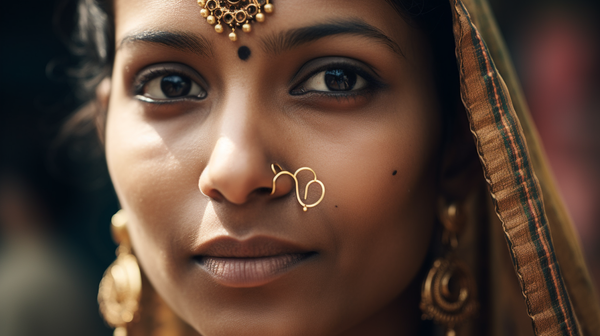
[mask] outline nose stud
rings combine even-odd
[[[293,174],[291,172],[283,170],[283,168],[279,164],[275,163],[270,166],[275,176],[273,179],[273,185],[271,195],[273,195],[276,191],[276,181],[280,176],[287,175],[293,178],[295,182],[296,194],[297,200],[302,207],[305,212],[310,208],[314,207],[321,203],[324,197],[325,193],[325,187],[323,183],[319,180],[317,178],[316,172],[312,169],[308,167],[304,167],[300,168]],[[297,176],[301,171],[310,171],[313,175],[313,179],[308,182],[305,188],[304,201],[301,198],[299,188],[299,182]],[[321,187],[321,195],[319,199],[315,203],[309,204],[304,203],[308,196],[308,188],[314,183],[318,183]]]

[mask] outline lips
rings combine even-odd
[[[275,280],[300,264],[310,259],[318,253],[311,251],[291,243],[267,237],[257,237],[242,241],[227,237],[213,239],[201,245],[194,259],[216,282],[229,287],[258,287]]]

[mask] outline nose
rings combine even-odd
[[[199,188],[202,193],[212,199],[219,201],[225,200],[233,204],[240,205],[244,204],[255,198],[260,197],[272,199],[288,194],[292,188],[291,182],[277,182],[276,194],[271,195],[274,175],[270,168],[269,155],[271,147],[268,141],[268,135],[261,136],[261,129],[268,132],[268,128],[258,115],[252,115],[252,109],[242,109],[238,106],[223,113],[219,127],[219,136],[211,153],[210,158],[199,179]]]

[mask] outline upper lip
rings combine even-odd
[[[231,237],[217,237],[201,244],[196,251],[196,256],[208,257],[231,258],[252,258],[269,257],[287,254],[296,254],[314,252],[296,244],[286,241],[274,238],[262,236],[258,236],[243,240],[239,240]]]

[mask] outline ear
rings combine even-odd
[[[469,123],[464,106],[459,99],[457,106],[454,119],[448,123],[447,138],[444,145],[440,175],[440,186],[441,196],[448,201],[463,201],[475,187],[482,173],[480,164],[474,139],[469,127]]]
[[[106,119],[110,97],[111,89],[111,77],[105,77],[96,88],[96,112],[95,123],[98,135],[101,143],[104,143],[104,139]]]

